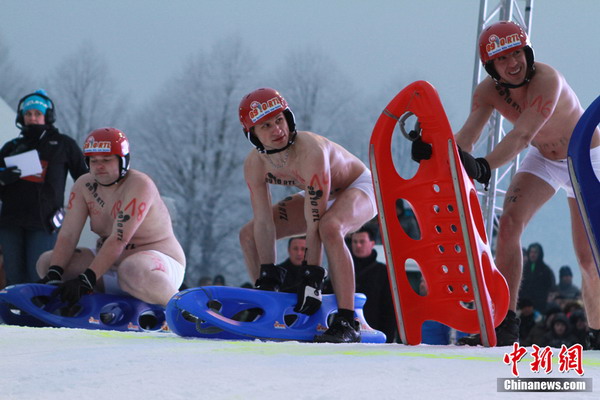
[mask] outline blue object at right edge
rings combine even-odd
[[[569,143],[568,152],[568,159],[569,171],[576,198],[595,260],[599,275],[600,273],[600,255],[598,238],[600,238],[600,182],[593,169],[591,161],[590,151],[591,141],[600,121],[600,95],[587,109],[581,117],[574,130]]]

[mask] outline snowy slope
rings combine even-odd
[[[482,347],[378,345],[357,344],[337,345],[290,342],[228,341],[182,338],[169,333],[133,333],[47,328],[28,328],[0,325],[0,399],[82,400],[155,399],[312,399],[444,399],[527,399],[550,398],[574,400],[598,398],[600,386],[600,351],[584,351],[583,357],[584,378],[592,378],[595,392],[547,393],[497,393],[497,378],[511,378],[511,369],[501,359],[512,347],[486,349]],[[531,372],[529,353],[518,365],[521,377],[579,378],[575,372],[559,373],[557,365],[550,374]]]

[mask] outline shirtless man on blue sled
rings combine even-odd
[[[277,91],[263,87],[243,97],[238,111],[245,135],[256,148],[248,154],[244,164],[244,174],[250,193],[250,198],[254,216],[240,231],[240,242],[251,279],[256,280],[256,289],[277,291],[284,280],[285,269],[276,265],[276,239],[306,234],[306,249],[303,278],[298,290],[298,301],[294,311],[310,315],[315,313],[321,305],[321,288],[326,273],[322,266],[322,245],[324,246],[338,306],[338,312],[328,331],[314,337],[316,342],[360,342],[359,324],[354,317],[355,280],[351,255],[343,240],[347,233],[354,232],[377,213],[371,175],[365,164],[341,146],[315,133],[304,131],[296,131],[294,117],[285,100]],[[303,191],[272,205],[269,184],[296,186]]]

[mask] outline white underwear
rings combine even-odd
[[[568,197],[573,198],[575,197],[568,169],[568,164],[566,159],[556,161],[545,158],[537,148],[532,146],[526,155],[518,168],[517,172],[525,172],[533,174],[552,186],[555,191],[561,188],[565,190]],[[598,147],[591,149],[591,160],[596,176],[600,176],[600,145]]]
[[[371,171],[367,168],[359,177],[348,186],[345,190],[352,188],[358,189],[365,193],[368,197],[370,201],[372,208],[372,214],[369,219],[369,220],[373,218],[377,213],[377,207],[372,179]],[[329,209],[336,199],[328,200],[327,209]],[[297,193],[304,197],[305,197],[305,191],[301,191]]]
[[[151,257],[156,257],[160,259],[161,263],[164,267],[164,271],[174,288],[178,290],[183,281],[185,270],[183,265],[171,257],[165,254],[155,250],[146,250],[142,253],[152,253]],[[104,286],[104,290],[107,294],[130,295],[121,289],[118,280],[118,267],[113,266],[102,276]]]

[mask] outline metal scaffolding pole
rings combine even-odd
[[[488,192],[480,192],[482,211],[486,230],[491,243],[491,248],[495,250],[495,239],[499,216],[502,211],[502,205],[507,188],[518,167],[520,158],[518,155],[511,163],[493,171]],[[509,20],[517,23],[523,27],[530,38],[533,7],[534,0],[481,0],[478,22],[477,39],[485,27],[492,23],[503,20]],[[475,145],[474,152],[489,154],[506,134],[503,126],[505,122],[502,116],[495,110],[479,140]],[[475,40],[475,61],[473,79],[473,91],[481,80],[488,76],[480,61],[478,41]],[[492,8],[488,7],[491,3],[496,5]]]

